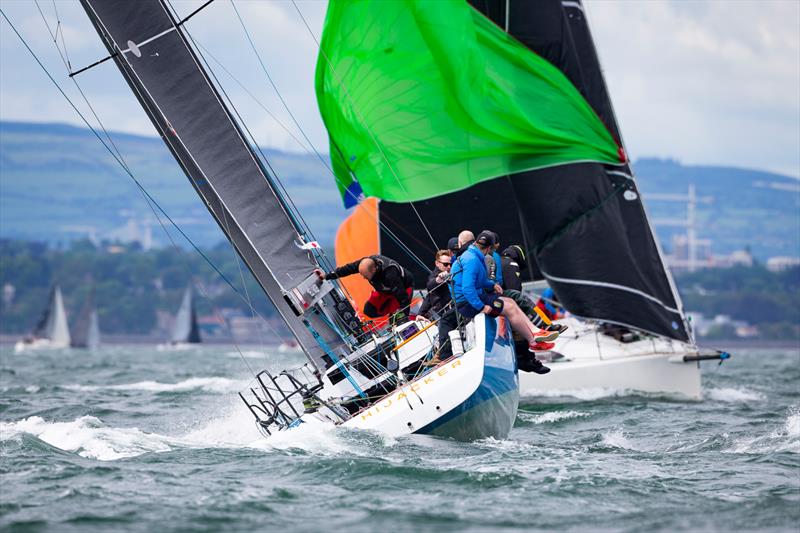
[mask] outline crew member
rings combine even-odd
[[[467,230],[462,230],[457,237],[458,241],[457,242],[458,246],[454,257],[458,257],[467,250],[469,246],[473,243],[475,239],[474,235],[471,231]]]
[[[332,280],[358,273],[368,281],[374,289],[364,306],[363,313],[370,318],[376,318],[396,314],[408,315],[413,287],[413,275],[394,260],[382,255],[371,255],[339,267],[327,274],[318,269],[314,270],[320,278]]]
[[[523,336],[528,343],[528,349],[532,352],[552,349],[554,345],[550,342],[558,337],[558,332],[539,331],[525,315],[512,299],[501,296],[503,289],[497,284],[490,281],[488,277],[484,259],[486,254],[494,247],[494,236],[488,232],[482,232],[463,254],[458,259],[452,273],[454,296],[458,313],[465,318],[471,319],[481,312],[493,317],[503,316],[509,320],[512,328]]]
[[[513,299],[529,318],[533,324],[539,328],[562,333],[568,328],[565,324],[554,324],[550,318],[535,305],[533,301],[522,292],[521,271],[527,266],[525,253],[521,245],[513,245],[503,250],[501,261],[504,282],[503,286],[504,290],[503,295]]]
[[[499,240],[499,235],[495,232],[484,230],[484,232],[491,234],[495,242],[489,253],[486,254],[485,258],[485,262],[489,279],[494,282],[505,288],[502,267],[502,261],[500,255],[497,251],[500,245]]]
[[[431,318],[433,314],[440,315],[442,310],[450,303],[451,297],[448,285],[452,261],[451,252],[448,250],[438,250],[435,256],[435,265],[434,269],[429,276],[426,286],[427,294],[419,310],[418,314]]]

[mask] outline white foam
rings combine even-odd
[[[722,451],[729,453],[764,454],[785,452],[800,453],[800,410],[797,405],[790,409],[782,426],[767,435],[746,437],[733,440],[730,448]]]
[[[568,419],[590,416],[590,413],[577,411],[557,411],[538,414],[531,413],[529,412],[519,411],[518,416],[524,420],[536,424],[551,423]]]
[[[97,418],[90,416],[84,416],[70,422],[48,422],[36,415],[17,422],[0,423],[0,439],[7,440],[17,437],[22,433],[30,434],[53,446],[66,451],[75,452],[84,457],[106,461],[131,457],[150,452],[163,452],[171,449],[172,439],[160,435],[147,433],[135,428],[108,428]]]
[[[765,399],[765,396],[761,393],[744,388],[717,388],[704,390],[704,397],[711,400],[733,403],[740,402],[759,401]]]
[[[133,391],[168,392],[183,392],[200,389],[206,392],[221,393],[237,392],[246,386],[247,382],[221,377],[199,377],[187,379],[176,383],[165,383],[154,381],[142,381],[128,384],[106,385],[67,385],[66,388],[73,390],[87,391],[108,390]]]
[[[625,389],[605,388],[599,388],[588,388],[574,389],[530,391],[525,393],[525,397],[573,397],[582,400],[590,401],[610,397],[618,397],[636,393]]]
[[[602,435],[602,441],[605,445],[617,448],[636,451],[637,449],[629,439],[625,435],[622,429],[616,429]]]
[[[206,418],[205,422],[199,427],[194,428],[181,437],[182,441],[191,446],[210,447],[225,447],[232,448],[249,446],[256,440],[263,439],[256,426],[254,418],[244,405],[237,398],[237,402],[226,407],[210,419]]]
[[[785,430],[788,436],[795,437],[800,437],[800,412],[796,412],[789,415],[785,423]]]

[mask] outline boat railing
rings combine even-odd
[[[329,404],[317,395],[323,386],[321,382],[311,383],[303,381],[287,370],[275,375],[264,369],[255,376],[259,386],[249,388],[249,396],[239,392],[239,396],[254,416],[259,430],[268,437],[273,431],[285,429],[299,423],[299,419],[303,414],[324,409],[324,416],[336,421],[342,421],[349,417],[335,406]]]

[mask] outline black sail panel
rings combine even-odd
[[[628,325],[649,332],[685,341],[690,339],[679,299],[665,266],[629,166],[613,167],[587,163],[566,165],[500,177],[457,192],[414,204],[436,240],[443,245],[461,229],[491,229],[499,233],[503,245],[520,244],[527,249],[531,268],[524,279],[534,279],[537,265],[548,280],[562,304],[575,315]],[[582,6],[579,1],[543,0],[470,0],[473,6],[532,50],[555,65],[573,82],[617,140],[622,140]],[[403,225],[411,235],[425,235],[409,204],[382,201],[379,210],[381,222],[403,238]],[[382,230],[380,243],[382,252],[402,259],[404,253]],[[422,258],[432,258],[431,244],[421,246],[412,239],[405,238],[406,243]]]
[[[310,252],[299,249],[300,235],[292,216],[273,186],[271,180],[206,74],[183,32],[161,0],[80,0],[83,6],[123,75],[165,142],[223,231],[235,247],[313,363],[323,369],[329,362],[315,335],[335,350],[343,344],[341,338],[328,323],[317,315],[297,316],[285,301],[283,295],[308,277],[317,264]]]

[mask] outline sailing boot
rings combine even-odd
[[[529,352],[548,351],[552,350],[555,346],[555,344],[550,342],[535,342],[533,343],[529,343],[528,348]]]
[[[540,330],[534,334],[534,341],[537,343],[544,343],[549,342],[555,340],[561,334],[557,331]]]
[[[568,326],[563,324],[560,324],[552,323],[545,328],[548,331],[555,331],[559,333],[560,334],[564,333],[568,328]]]

